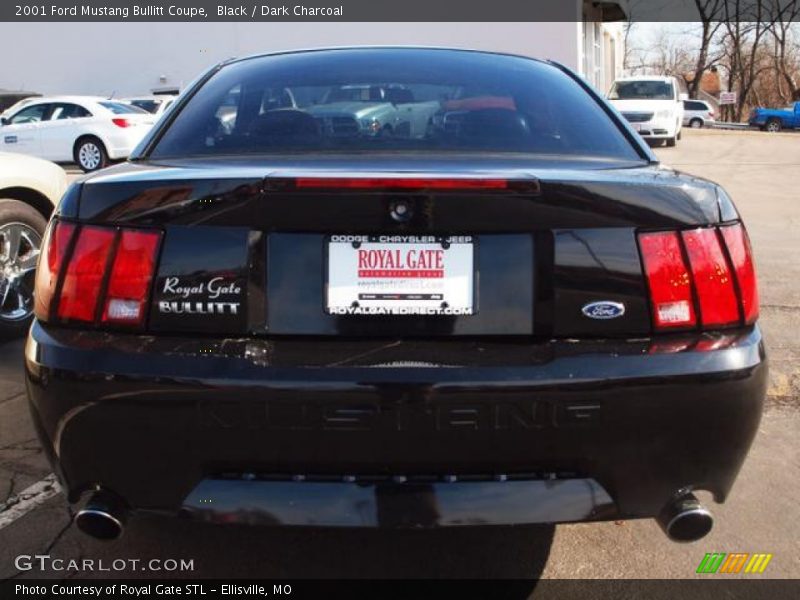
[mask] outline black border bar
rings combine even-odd
[[[568,22],[572,21],[699,22],[701,8],[709,21],[772,21],[778,16],[791,21],[799,16],[791,8],[795,0],[395,0],[240,0],[119,0],[10,0],[0,3],[0,22],[320,22]]]
[[[421,598],[457,598],[461,600],[476,598],[535,600],[554,598],[561,600],[627,599],[670,600],[675,598],[743,600],[767,599],[772,600],[794,599],[800,596],[800,580],[744,578],[719,575],[697,579],[675,580],[589,580],[585,579],[507,580],[419,580],[409,579],[387,580],[287,580],[276,579],[254,580],[216,580],[208,579],[186,580],[111,579],[107,580],[35,580],[19,578],[0,582],[0,597],[7,599],[67,598],[74,600],[85,598],[134,598],[141,600],[190,597],[205,600],[238,600],[242,598],[269,598],[295,600],[326,598],[414,599]],[[122,586],[127,586],[127,593],[122,593]]]

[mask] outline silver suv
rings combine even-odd
[[[713,126],[715,119],[714,111],[707,102],[699,100],[683,100],[684,112],[683,125],[693,128],[700,128]]]

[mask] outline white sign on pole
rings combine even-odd
[[[737,98],[737,92],[720,92],[719,105],[731,105],[736,104]]]

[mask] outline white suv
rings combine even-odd
[[[668,146],[674,146],[680,137],[683,120],[683,101],[676,78],[669,76],[659,77],[644,76],[618,79],[613,84],[607,97],[610,101],[646,140],[665,140]]]

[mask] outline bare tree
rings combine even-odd
[[[623,54],[623,69],[626,73],[640,70],[644,67],[643,60],[643,53],[640,48],[635,48],[631,42],[632,33],[636,30],[637,21],[636,17],[640,4],[643,0],[629,0],[626,15],[627,18],[624,27]]]
[[[733,92],[736,87],[737,97],[733,112],[727,116],[737,121],[741,120],[754,86],[762,72],[772,67],[764,62],[763,44],[764,36],[771,26],[770,15],[764,9],[765,0],[728,0],[724,5],[723,11],[725,32],[722,45],[724,49],[726,65],[729,75],[728,90]]]
[[[661,74],[674,76],[687,84],[687,75],[691,70],[694,63],[694,57],[691,48],[686,45],[683,40],[662,29],[659,34],[654,45],[654,54],[649,66],[652,71]]]
[[[777,106],[793,99],[800,100],[800,0],[694,0],[701,19],[691,32],[676,33],[675,27],[665,25],[645,44],[636,41],[637,35],[632,35],[626,66],[629,72],[673,75],[686,82],[690,96],[697,97],[702,89],[704,73],[716,69],[723,77],[723,89],[737,92],[736,104],[721,106],[721,119],[741,121],[748,109],[756,105]],[[699,39],[699,45],[693,41]]]
[[[695,58],[691,46],[686,44],[684,35],[676,35],[674,31],[668,28],[655,31],[653,40],[645,47],[641,47],[630,45],[627,71],[631,74],[645,74],[672,75],[686,82],[688,73],[692,70]]]
[[[791,64],[790,56],[795,57],[799,48],[792,48],[792,34],[794,27],[793,23],[800,17],[800,0],[767,0],[767,10],[771,16],[768,31],[771,36],[773,44],[772,57],[773,66],[776,74],[776,84],[780,98],[784,102],[798,98],[798,84],[794,74],[797,69],[797,64]],[[784,92],[784,84],[787,88]]]
[[[634,53],[632,46],[630,43],[630,35],[636,24],[630,17],[624,25],[623,56],[623,70],[627,71],[632,68],[632,57]]]
[[[692,78],[687,85],[688,93],[691,98],[696,98],[701,85],[702,78],[705,72],[713,63],[715,59],[708,56],[711,43],[721,24],[720,17],[722,17],[724,0],[694,0],[699,14],[701,25],[701,38],[699,51],[697,55]]]

